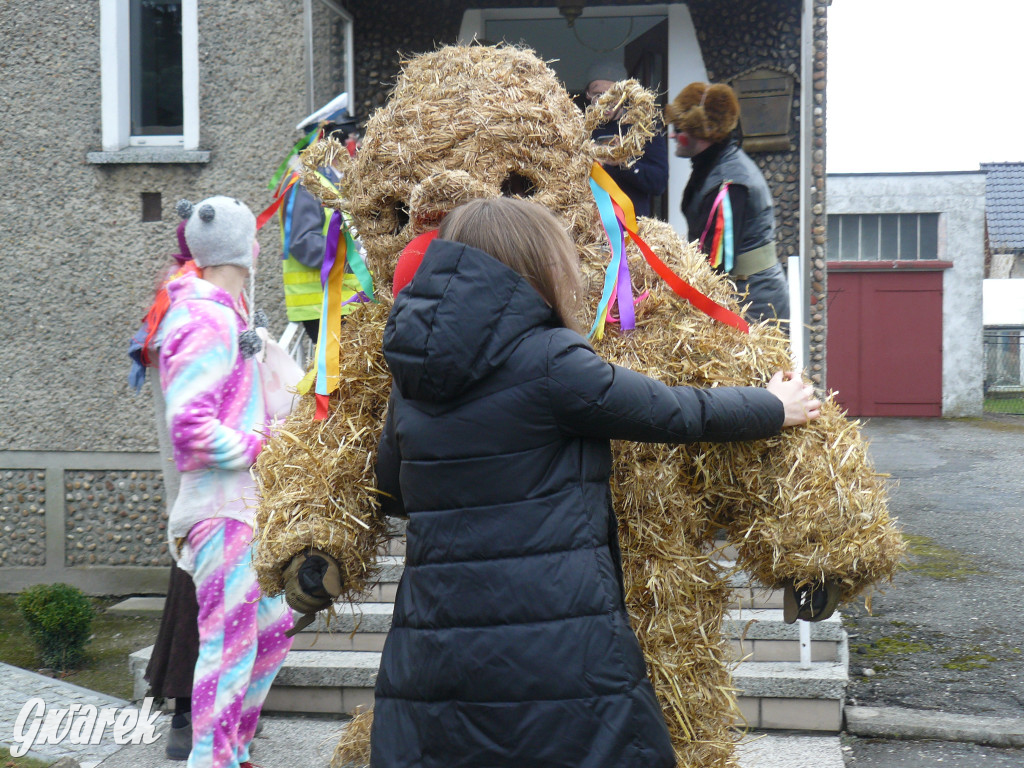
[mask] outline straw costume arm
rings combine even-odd
[[[375,489],[374,464],[391,381],[381,353],[381,337],[391,301],[382,296],[380,302],[364,304],[340,326],[339,389],[331,395],[328,416],[323,420],[315,420],[316,400],[313,390],[301,397],[293,414],[268,440],[253,470],[262,494],[257,514],[254,565],[264,594],[276,595],[285,590],[285,570],[295,556],[314,548],[328,554],[339,563],[343,597],[355,597],[363,591],[374,574],[377,548],[386,540],[387,522],[379,512],[379,497]]]
[[[712,445],[703,443],[673,451],[673,458],[660,459],[680,469],[680,477],[667,487],[689,488],[694,466],[701,472],[700,500],[738,546],[738,563],[767,586],[820,583],[832,578],[841,584],[842,602],[848,601],[873,583],[892,577],[904,549],[901,536],[888,513],[884,478],[874,471],[857,423],[849,421],[831,399],[824,400],[819,420],[763,441]],[[633,336],[610,336],[599,350],[611,360],[654,376],[668,384],[709,387],[767,381],[773,371],[789,367],[789,340],[773,321],[756,324],[747,335],[708,320],[688,304],[679,303],[645,271],[643,261],[633,255],[631,265],[651,292]],[[665,224],[644,219],[640,230],[645,240],[676,271],[704,293],[739,310],[727,277],[712,271],[693,244],[683,244]],[[635,451],[623,451],[624,467],[637,462]]]

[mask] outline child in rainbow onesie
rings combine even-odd
[[[171,551],[179,566],[193,576],[198,596],[200,649],[194,677],[192,703],[193,741],[188,768],[251,768],[249,749],[263,702],[292,642],[285,634],[293,619],[282,598],[261,598],[250,559],[256,487],[248,471],[261,450],[267,414],[255,357],[260,345],[243,302],[246,284],[252,282],[253,261],[257,251],[254,214],[240,201],[217,195],[194,206],[186,200],[178,203],[178,213],[186,220],[185,239],[202,273],[185,275],[167,285],[171,303],[163,324],[164,340],[160,353],[160,374],[173,453],[182,478],[179,493],[169,517],[168,533]]]

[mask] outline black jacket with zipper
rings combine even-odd
[[[525,279],[480,250],[439,239],[432,243],[412,282],[397,297],[385,331],[383,351],[395,380],[377,463],[378,487],[386,493],[383,512],[408,516],[406,564],[377,681],[371,765],[376,768],[668,768],[676,763],[666,727],[627,617],[610,492],[611,439],[674,443],[765,438],[778,432],[784,416],[781,402],[762,388],[676,389],[602,360],[581,336],[557,325],[551,310]]]

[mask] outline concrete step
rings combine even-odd
[[[802,669],[796,661],[744,661],[734,669],[734,683],[738,691],[739,705],[749,728],[836,732],[840,731],[847,678],[848,653],[845,638],[840,643],[837,661],[815,662],[810,669]],[[331,715],[351,714],[355,708],[371,706],[380,655],[377,651],[293,650],[289,654],[273,685],[265,707],[268,712]],[[148,647],[130,655],[130,666],[135,682],[135,698],[144,696],[146,684],[142,678],[152,647]]]
[[[337,615],[330,617],[320,613],[315,621],[296,635],[293,644],[294,650],[351,651],[380,651],[391,625],[393,603],[368,602],[335,608]],[[755,661],[799,661],[799,625],[784,623],[782,609],[760,609],[748,610],[734,609],[723,621],[723,632],[730,638],[734,658]],[[838,613],[828,620],[810,625],[812,661],[835,661],[838,657],[838,647],[844,636],[839,616]]]
[[[165,601],[164,597],[152,596],[147,597],[131,597],[110,606],[106,610],[110,612],[127,615],[146,616],[154,616],[158,617],[162,615]]]
[[[848,680],[848,648],[845,637],[840,644],[838,661],[830,662],[819,662],[812,664],[810,669],[804,669],[796,662],[743,662],[734,671],[734,685],[738,691],[738,703],[749,728],[766,730],[787,729],[806,731],[840,732],[843,720],[843,708]]]
[[[754,662],[798,662],[800,658],[799,623],[785,624],[782,609],[734,610],[723,621],[723,634],[729,638],[734,659],[741,659]],[[842,627],[840,614],[836,613],[827,620],[810,624],[811,658],[812,662],[836,662],[842,660],[842,647],[846,640],[846,634]]]

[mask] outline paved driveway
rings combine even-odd
[[[851,700],[861,704],[891,705],[1004,717],[1024,717],[1024,435],[1024,417],[999,417],[992,419],[937,420],[925,419],[872,419],[864,427],[877,468],[894,476],[891,505],[911,543],[907,567],[873,602],[873,617],[861,607],[845,610],[851,646]]]

